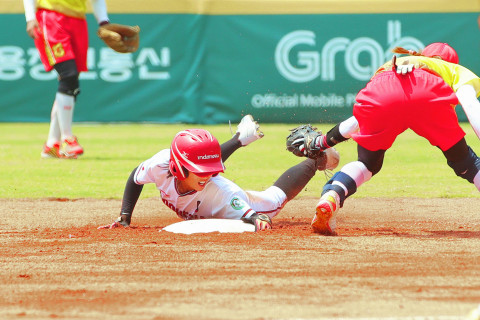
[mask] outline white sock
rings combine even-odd
[[[49,147],[53,147],[54,144],[60,142],[61,137],[57,114],[56,109],[56,102],[54,101],[51,112],[51,119],[48,137],[46,144]]]
[[[372,172],[370,172],[362,162],[358,161],[354,161],[349,163],[342,167],[341,171],[350,176],[355,182],[358,189],[361,185],[369,180],[372,176]],[[345,195],[348,196],[348,191],[346,187],[341,183],[337,181],[334,181],[333,184],[340,185],[345,191]]]
[[[75,101],[74,97],[63,93],[57,92],[56,97],[56,109],[57,117],[60,129],[62,141],[73,136],[72,131],[73,113],[74,109]]]
[[[357,132],[359,129],[359,125],[357,119],[353,116],[340,123],[339,127],[339,131],[342,136],[346,138],[351,138],[351,134]]]

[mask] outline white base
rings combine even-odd
[[[255,232],[255,226],[251,224],[244,222],[240,220],[222,219],[200,219],[198,220],[193,220],[183,221],[169,225],[161,230],[170,232],[175,233],[190,234],[199,233],[209,233],[213,232],[226,233],[232,233]]]

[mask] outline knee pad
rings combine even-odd
[[[65,94],[76,97],[80,93],[79,84],[79,74],[74,60],[68,60],[55,65],[55,69],[59,76],[59,80],[58,91]]]
[[[468,154],[465,158],[460,161],[454,162],[448,161],[447,163],[454,171],[456,175],[472,183],[474,178],[480,169],[480,160],[473,150],[469,147]]]
[[[322,195],[331,190],[335,191],[339,195],[340,199],[340,207],[343,207],[344,200],[349,196],[350,196],[356,192],[357,188],[355,180],[350,177],[350,176],[343,172],[339,171],[333,175],[331,179],[325,184],[322,191]],[[345,190],[340,186],[332,183],[336,180],[345,186],[348,192],[348,195],[346,195]]]
[[[80,93],[78,75],[72,77],[60,78],[59,82],[58,91],[59,92],[75,97]]]
[[[366,167],[374,176],[376,174],[382,169],[384,157],[386,150],[384,150],[370,151],[365,148],[358,145],[357,149],[358,153],[358,161],[359,161],[363,162]]]
[[[371,159],[364,160],[366,159],[362,159],[362,161],[366,167],[371,173],[372,171],[372,176],[378,173],[381,169],[383,165],[383,158],[377,158],[374,160],[369,160]]]

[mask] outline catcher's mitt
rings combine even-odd
[[[323,149],[316,146],[316,138],[322,136],[322,133],[315,131],[318,128],[314,128],[309,124],[307,125],[302,125],[290,130],[291,132],[286,141],[287,150],[300,157],[307,157],[315,160],[321,156],[323,156]]]
[[[130,26],[112,23],[108,23],[99,27],[97,34],[100,39],[104,41],[106,45],[117,52],[124,53],[130,53],[134,52],[138,49],[139,45],[139,34],[140,30],[139,26]]]

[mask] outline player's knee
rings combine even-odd
[[[384,162],[377,162],[373,163],[366,163],[365,165],[368,170],[372,173],[372,176],[377,174],[381,170],[383,163]]]
[[[365,166],[372,174],[372,176],[378,173],[381,169],[383,165],[383,161],[385,152],[385,150],[383,150],[371,151],[364,148],[359,145],[358,148],[358,161],[362,162]]]
[[[71,76],[63,78],[60,78],[58,88],[58,92],[59,92],[75,97],[80,93],[79,82],[78,75],[74,76]]]
[[[473,183],[475,177],[480,169],[480,160],[473,150],[469,146],[469,150],[467,156],[460,160],[455,162],[449,161],[447,163],[454,171],[456,175],[464,179],[465,179],[471,183]]]
[[[68,60],[55,65],[55,69],[59,76],[59,80],[58,91],[65,94],[76,97],[80,93],[79,82],[79,73],[77,69],[76,64],[74,60]]]

